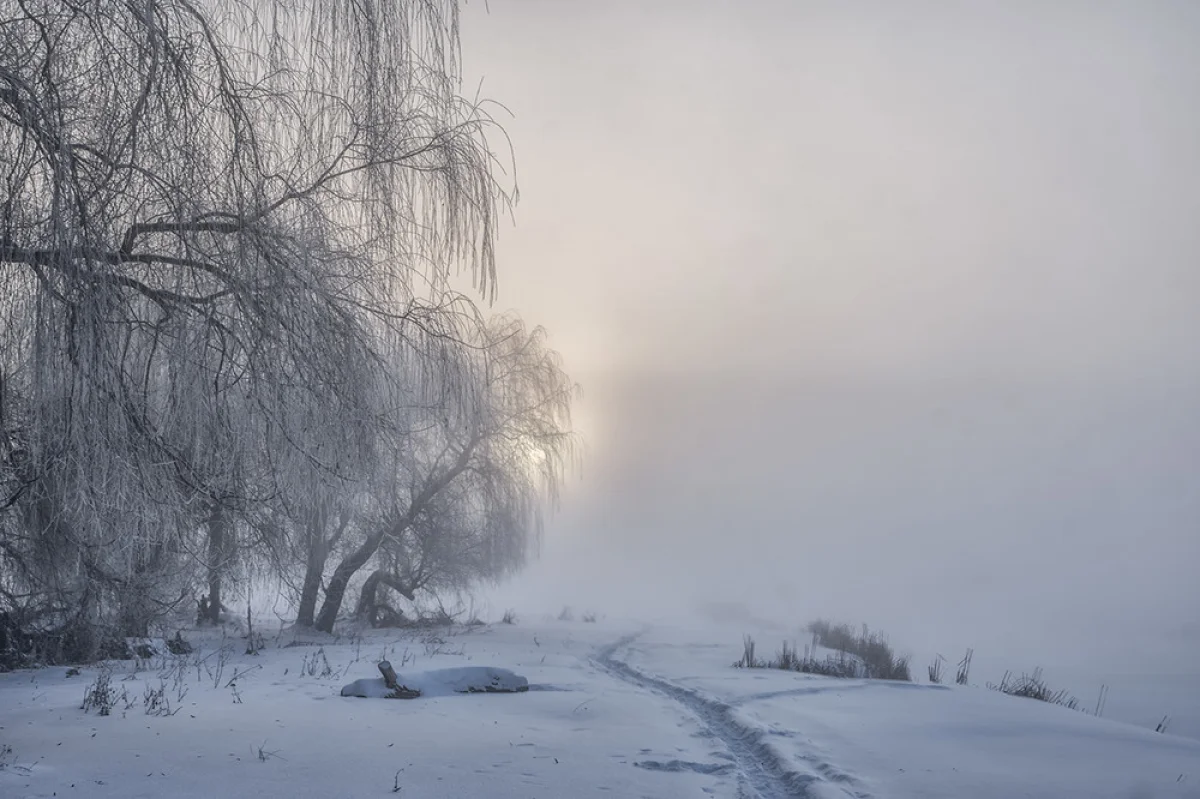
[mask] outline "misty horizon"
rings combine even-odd
[[[518,308],[544,323],[584,393],[575,410],[588,453],[546,529],[540,563],[495,592],[497,601],[703,618],[705,605],[739,606],[746,616],[798,628],[820,615],[878,626],[915,651],[1002,650],[1014,668],[1104,660],[1113,668],[1185,669],[1197,656],[1200,471],[1200,229],[1200,107],[1200,12],[1188,3],[973,6],[797,3],[593,6],[510,2],[468,11],[463,21],[469,72],[513,113],[499,116],[514,141],[522,199],[502,236],[498,306]]]

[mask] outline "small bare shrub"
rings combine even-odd
[[[261,650],[265,648],[265,640],[263,635],[257,631],[251,631],[247,637],[247,647],[245,651],[245,655],[258,655]]]
[[[939,653],[932,663],[928,667],[928,675],[930,683],[939,684],[942,682],[943,674],[943,665],[944,659]]]
[[[816,620],[809,625],[809,629],[821,646],[855,656],[862,662],[865,677],[875,679],[911,681],[908,657],[896,657],[885,635],[869,632],[867,625],[863,625],[858,635],[848,623],[835,625],[825,620]]]
[[[756,645],[752,636],[748,635],[744,635],[743,642],[743,655],[741,659],[735,663],[735,667],[744,668],[759,668],[763,665],[755,658],[755,649]]]
[[[250,674],[262,668],[261,664],[255,664],[255,665],[239,669],[235,667],[233,676],[230,679],[226,684],[226,688],[234,685],[238,681]]]
[[[1098,717],[1102,717],[1106,705],[1108,693],[1108,688],[1107,684],[1102,684],[1100,688],[1096,706],[1095,705],[1094,715]]]
[[[457,648],[449,647],[445,639],[435,634],[428,634],[421,637],[421,641],[425,647],[425,653],[426,657],[433,657],[439,655],[463,656],[465,652],[465,648],[461,645]]]
[[[186,655],[178,655],[163,661],[163,666],[158,673],[159,679],[165,682],[169,681],[177,698],[177,703],[181,703],[186,695],[188,690],[186,682],[187,673],[190,665],[190,658]]]
[[[265,762],[272,758],[277,758],[283,760],[287,759],[280,757],[278,750],[274,751],[269,751],[265,749],[267,743],[265,740],[262,745],[257,748],[257,756],[260,762]]]
[[[597,620],[597,614],[594,612],[585,612],[581,618],[584,623],[595,623]]]
[[[756,645],[752,637],[744,636],[743,657],[733,664],[736,668],[762,668],[775,669],[843,678],[860,677],[859,661],[846,657],[844,653],[821,660],[806,654],[801,656],[796,645],[785,642],[773,660],[758,660],[755,653]]]
[[[574,620],[573,612],[569,606],[564,606],[564,607],[558,616],[559,621],[569,622]]]
[[[158,688],[154,688],[147,682],[143,696],[143,705],[146,715],[155,716],[171,716],[178,712],[178,708],[172,709],[167,692],[167,685],[162,679]]]
[[[311,656],[305,655],[302,660],[301,675],[306,676],[320,678],[330,678],[334,676],[335,672],[333,668],[329,662],[323,647],[319,647]]]
[[[845,652],[837,655],[820,659],[810,656],[805,658],[800,662],[795,670],[805,673],[845,679],[851,679],[861,677],[859,662],[845,656]]]
[[[792,671],[800,671],[801,659],[797,653],[797,648],[794,643],[790,645],[785,641],[782,645],[773,664],[775,668]]]
[[[1074,697],[1068,695],[1066,690],[1053,691],[1042,678],[1042,668],[1035,669],[1031,676],[1022,674],[1018,679],[1006,671],[1002,681],[998,684],[989,683],[988,688],[1013,696],[1028,698],[1066,707],[1073,710],[1080,710],[1078,700]]]
[[[968,648],[963,659],[958,665],[958,670],[956,676],[956,683],[959,685],[967,685],[971,663],[973,656],[973,649]]]
[[[510,608],[505,611],[502,617],[501,622],[504,624],[512,625],[516,623],[517,617],[515,610]]]
[[[81,707],[85,713],[95,711],[98,716],[108,716],[121,700],[127,699],[127,693],[123,689],[119,692],[112,682],[112,669],[106,664],[100,668],[94,681],[86,688],[84,698]]]
[[[909,659],[905,657],[896,657],[889,662],[885,661],[877,665],[867,664],[870,670],[868,676],[873,679],[878,679],[908,682],[912,681],[909,665]]]
[[[847,624],[841,624],[835,625],[826,620],[819,619],[810,623],[808,629],[816,638],[820,645],[833,650],[852,652],[855,644],[855,637],[854,630]]]
[[[230,656],[230,651],[228,647],[223,646],[215,652],[216,658],[214,664],[209,665],[207,657],[202,661],[209,677],[212,679],[214,688],[219,688],[225,668],[228,663]]]
[[[815,645],[811,651],[807,647],[802,657],[795,643],[784,642],[773,660],[765,661],[757,659],[755,652],[756,646],[753,638],[746,634],[743,641],[743,656],[734,666],[740,668],[768,668],[842,678],[860,678],[866,676],[866,666],[860,658],[842,651],[822,659],[815,657]],[[881,670],[881,674],[889,674],[897,676],[879,676],[878,679],[908,680],[907,659],[893,660],[890,672]]]

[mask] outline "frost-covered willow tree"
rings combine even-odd
[[[386,585],[412,600],[417,590],[462,589],[479,580],[496,579],[524,564],[539,526],[542,501],[555,499],[560,481],[576,453],[576,439],[570,429],[570,407],[576,388],[563,369],[558,354],[547,347],[543,329],[529,329],[516,317],[501,316],[489,321],[472,320],[462,344],[444,351],[446,359],[456,359],[455,384],[444,389],[440,402],[435,396],[416,403],[408,401],[407,380],[394,381],[388,406],[395,409],[395,429],[368,496],[371,504],[362,515],[353,544],[330,575],[316,628],[332,632],[352,578],[371,562],[377,566],[363,584],[356,612],[369,618],[373,615],[378,589]]]
[[[419,320],[418,337],[405,327],[398,331],[383,329],[374,337],[374,357],[352,382],[358,404],[335,407],[289,402],[289,412],[309,415],[303,426],[313,432],[309,448],[302,452],[281,442],[269,448],[274,457],[294,461],[275,470],[287,480],[280,488],[272,519],[289,532],[291,568],[278,569],[282,577],[296,576],[297,624],[312,627],[330,560],[354,540],[377,493],[391,488],[378,478],[383,469],[411,448],[430,419],[451,412],[459,403],[464,386],[462,358],[456,357],[477,313],[473,304],[460,295],[446,294],[436,303],[411,304],[406,311],[409,320]]]
[[[487,135],[500,133],[482,108],[460,97],[456,2],[434,0],[357,3],[327,0],[0,0],[0,491],[0,603],[32,623],[92,631],[108,623],[133,633],[195,588],[198,564],[211,599],[219,604],[223,578],[241,550],[295,551],[295,521],[332,536],[322,497],[362,492],[382,418],[370,415],[371,382],[399,340],[421,364],[407,378],[446,387],[440,343],[455,326],[456,311],[441,304],[450,274],[466,267],[485,297],[493,291],[496,216],[511,202]]]

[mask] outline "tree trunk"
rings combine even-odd
[[[349,555],[338,566],[325,590],[325,599],[315,625],[317,630],[332,633],[349,582],[357,571],[371,559],[387,535],[397,536],[403,533],[433,498],[451,483],[466,469],[474,449],[480,442],[480,438],[472,438],[459,454],[457,460],[446,471],[427,480],[423,488],[413,499],[404,515],[392,525],[383,525],[377,532],[370,535],[359,548]]]
[[[378,549],[387,531],[387,527],[381,527],[379,531],[369,536],[360,547],[345,558],[338,566],[326,587],[324,601],[315,625],[316,630],[332,633],[349,582],[360,568],[366,564]]]
[[[378,603],[378,589],[382,585],[392,588],[411,602],[415,600],[415,593],[411,588],[384,569],[377,569],[364,582],[355,611],[355,618],[368,621],[374,627],[377,621],[375,613]]]
[[[221,504],[217,502],[208,521],[208,620],[215,625],[220,622],[222,585],[222,578],[226,565],[230,534],[224,509]]]
[[[149,637],[149,618],[143,603],[144,596],[138,596],[127,600],[127,604],[121,610],[121,634],[126,637],[133,637],[144,638]]]
[[[359,599],[354,614],[357,619],[366,621],[374,627],[375,621],[374,611],[377,605],[377,593],[382,570],[375,570],[366,580],[361,589]]]
[[[296,622],[297,626],[306,627],[314,626],[316,607],[323,567],[323,559],[319,566],[315,564],[311,552],[303,581]]]
[[[326,515],[322,512],[314,511],[310,516],[308,528],[308,547],[305,573],[296,622],[297,626],[308,627],[314,626],[316,606],[321,581],[328,556],[328,549],[326,545],[324,520]]]
[[[120,614],[122,634],[127,637],[149,637],[150,622],[153,616],[152,597],[154,589],[155,575],[161,573],[165,544],[159,541],[148,554],[140,555],[135,562],[132,575],[120,588]]]
[[[141,568],[137,568],[131,580],[121,588],[119,599],[119,614],[121,635],[125,637],[149,637],[150,608],[150,588],[147,584]]]

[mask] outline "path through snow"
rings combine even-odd
[[[769,745],[763,732],[747,727],[736,719],[733,706],[706,697],[688,688],[660,678],[648,675],[616,657],[617,652],[630,646],[641,634],[631,634],[601,648],[591,660],[595,665],[613,677],[641,689],[652,691],[677,703],[693,714],[710,734],[726,746],[734,760],[734,766],[742,781],[742,797],[761,799],[825,799],[829,797],[855,797],[859,799],[870,799],[868,794],[834,786],[816,774],[798,772]],[[850,778],[823,764],[841,780],[849,782]]]

